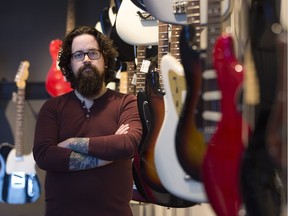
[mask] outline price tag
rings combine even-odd
[[[151,62],[152,61],[147,60],[143,60],[140,70],[140,72],[147,73],[148,73]]]

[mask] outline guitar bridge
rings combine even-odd
[[[178,0],[180,1],[173,2],[172,8],[173,6],[173,12],[175,15],[180,14],[185,14],[187,11],[187,3],[188,2],[184,1]]]

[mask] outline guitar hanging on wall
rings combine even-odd
[[[50,53],[52,60],[52,64],[47,74],[45,86],[47,91],[52,97],[61,95],[72,90],[70,86],[70,82],[67,82],[65,78],[60,70],[57,66],[58,62],[57,61],[59,51],[62,44],[62,41],[59,39],[54,39],[56,40],[52,40],[49,47]],[[72,30],[75,26],[74,5],[74,0],[68,0],[67,13],[67,17],[66,34]]]
[[[239,95],[243,79],[244,72],[243,67],[237,60],[234,54],[233,41],[232,37],[226,33],[222,33],[221,26],[221,0],[208,0],[208,24],[207,28],[208,36],[208,44],[206,64],[206,69],[204,73],[212,70],[216,71],[217,85],[221,93],[220,106],[221,115],[215,131],[212,135],[209,141],[202,165],[202,176],[208,199],[217,215],[222,216],[234,216],[238,215],[242,203],[241,194],[239,187],[240,162],[244,149],[244,145],[242,139],[242,130],[247,127],[237,107],[236,99]]]
[[[26,82],[25,81],[28,77],[28,68],[30,64],[28,61],[21,61],[18,71],[15,77],[15,81],[17,85],[18,89],[16,100],[16,119],[15,144],[14,146],[5,142],[0,145],[0,162],[1,166],[0,175],[0,201],[11,204],[22,204],[35,202],[40,196],[40,183],[35,170],[35,162],[33,157],[32,152],[28,155],[24,155],[24,135],[25,93]]]

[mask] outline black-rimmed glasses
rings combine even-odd
[[[89,50],[88,52],[78,51],[74,53],[71,54],[71,57],[73,61],[78,62],[83,61],[85,57],[86,54],[88,56],[90,60],[96,60],[100,58],[101,56],[101,51],[96,49],[92,49],[94,50]]]

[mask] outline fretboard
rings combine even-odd
[[[164,55],[168,53],[169,49],[169,43],[168,28],[168,24],[164,23],[165,22],[158,21],[158,66],[157,71],[159,74],[159,80],[160,86],[162,90],[164,89],[161,72],[161,60]]]
[[[16,101],[16,123],[15,140],[15,144],[16,156],[19,157],[23,156],[24,154],[24,126],[25,108],[25,91],[24,87],[23,89],[18,88],[17,96]]]
[[[146,56],[146,46],[137,46],[137,66],[136,70],[137,78],[136,90],[136,94],[138,93],[140,89],[145,89],[146,72],[141,72],[141,67],[144,60]]]

